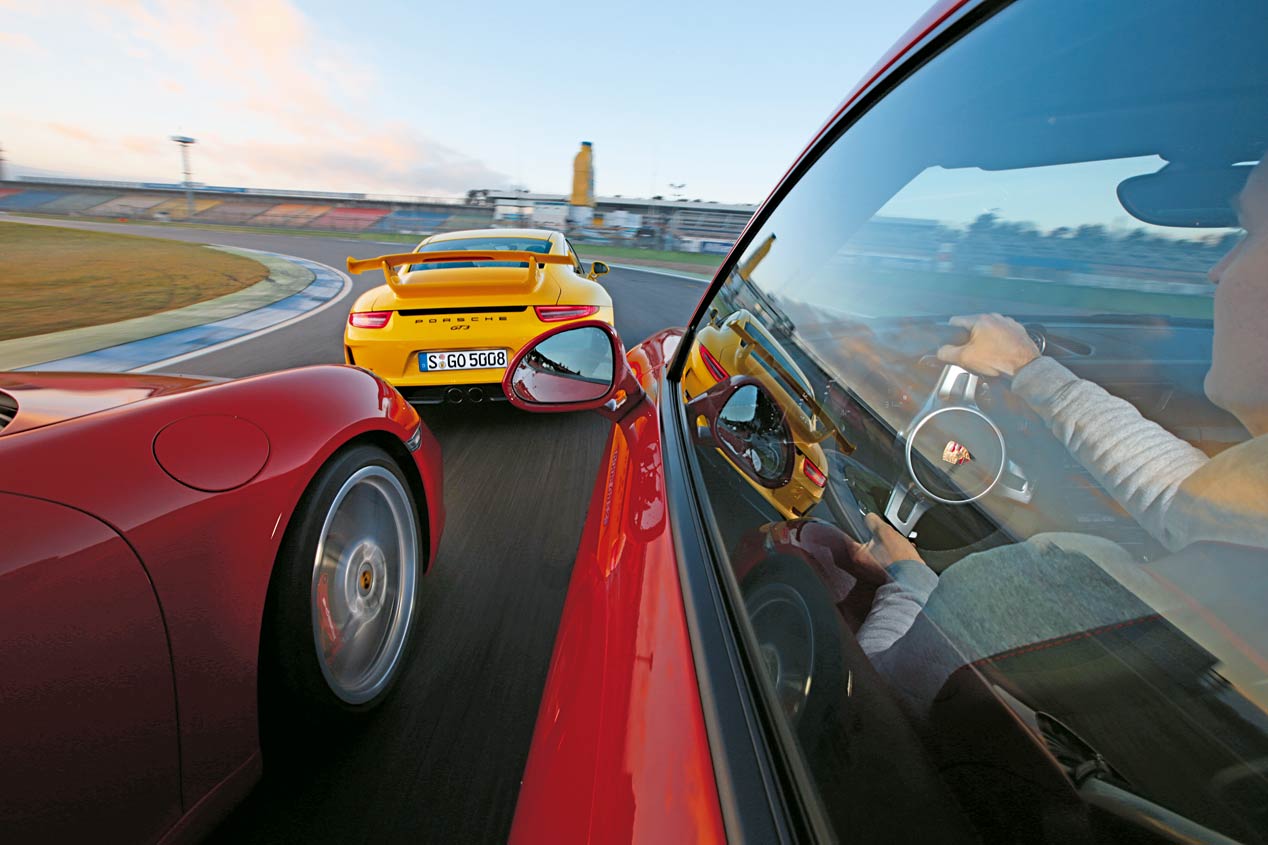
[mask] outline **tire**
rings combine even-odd
[[[776,554],[765,559],[748,574],[741,586],[741,593],[760,649],[759,658],[764,664],[781,710],[808,755],[812,755],[828,734],[830,726],[845,704],[845,678],[842,623],[826,589],[806,563],[792,555]]]
[[[266,712],[310,725],[352,719],[373,710],[387,698],[405,668],[416,623],[423,550],[417,506],[407,479],[395,461],[379,447],[363,444],[344,448],[322,467],[303,495],[283,539],[266,604],[261,667],[261,688]]]

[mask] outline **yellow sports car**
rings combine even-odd
[[[609,270],[603,262],[594,262],[588,274],[563,233],[537,229],[489,229],[446,233],[425,238],[413,252],[362,259],[348,258],[349,273],[382,270],[387,283],[362,294],[352,307],[344,332],[345,361],[371,370],[398,388],[412,404],[505,400],[500,384],[508,362],[523,345],[556,324],[591,318],[613,323],[611,296],[594,280]]]
[[[806,377],[762,324],[751,312],[741,308],[722,320],[715,319],[699,330],[684,369],[682,383],[687,399],[698,396],[719,382],[738,375],[752,376],[757,379],[784,413],[796,448],[795,464],[787,484],[774,489],[758,485],[742,473],[753,489],[757,491],[787,519],[802,517],[821,500],[828,478],[828,463],[820,442],[835,434],[835,427],[819,422],[825,416]]]

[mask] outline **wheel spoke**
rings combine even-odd
[[[416,519],[407,491],[396,476],[384,467],[373,465],[357,471],[343,485],[327,512],[315,560],[312,592],[314,637],[322,672],[333,693],[354,705],[372,699],[389,681],[397,667],[412,621],[418,558]]]

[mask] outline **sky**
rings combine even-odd
[[[327,0],[0,0],[0,141],[10,173],[161,182],[180,182],[180,156],[171,134],[193,135],[193,180],[204,184],[420,196],[459,195],[470,189],[515,187],[560,194],[570,189],[573,158],[582,140],[594,143],[596,194],[629,196],[674,195],[724,202],[760,202],[849,90],[930,5],[931,0],[771,4],[746,2],[514,3],[492,0],[480,4]]]

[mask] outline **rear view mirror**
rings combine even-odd
[[[589,278],[593,279],[610,272],[610,268],[606,263],[599,261],[594,261],[592,265],[591,273],[589,274]]]
[[[1233,202],[1244,186],[1253,165],[1246,164],[1217,168],[1195,168],[1181,167],[1173,163],[1154,173],[1132,177],[1119,184],[1117,193],[1120,203],[1132,216],[1146,223],[1171,227],[1212,228],[1237,227],[1239,223]]]

